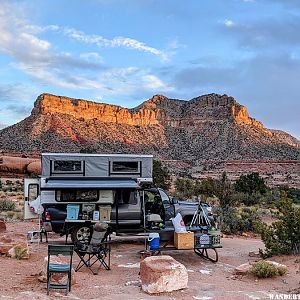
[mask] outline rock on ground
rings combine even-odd
[[[234,269],[234,274],[239,275],[244,275],[248,274],[249,271],[251,267],[251,265],[248,261],[247,263],[242,264]]]
[[[186,267],[180,263],[170,256],[164,255],[160,256],[153,256],[145,258],[140,264],[140,276],[142,284],[142,290],[148,293],[152,294],[154,293],[169,292],[181,289],[187,288],[188,280],[188,273]]]
[[[233,272],[234,272],[235,275],[245,275],[249,273],[250,269],[252,264],[248,262],[249,263],[245,263],[235,268]],[[281,267],[287,269],[287,266],[276,262],[274,261],[266,260],[266,262],[267,262],[274,265],[276,267]]]
[[[5,232],[6,230],[6,225],[4,220],[0,220],[0,232]]]
[[[47,271],[48,257],[45,257],[39,275],[38,280],[41,282],[47,282]],[[52,279],[54,284],[65,284],[65,283],[67,279],[67,275],[64,273],[57,273],[52,275]],[[64,264],[68,263],[68,258],[61,256],[55,256],[51,257],[51,263],[60,264]],[[74,269],[72,266],[71,275],[71,284],[73,285],[77,283],[76,280],[76,274]]]
[[[7,255],[11,257],[11,258],[24,259],[28,259],[30,254],[28,245],[23,243],[23,244],[21,243],[14,246],[8,251]]]
[[[276,267],[280,267],[286,269],[287,271],[287,266],[283,264],[278,263],[278,262],[267,260],[266,261],[266,262],[272,264]]]
[[[0,237],[0,255],[6,255],[10,256],[11,255],[13,250],[10,250],[13,248],[18,245],[20,245],[27,248],[27,240],[24,234],[17,234],[11,235],[13,234],[1,234]],[[28,254],[29,256],[29,252],[28,250]],[[11,251],[11,253],[8,252]]]

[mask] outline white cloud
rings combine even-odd
[[[88,61],[93,62],[103,63],[104,61],[103,59],[98,53],[94,52],[89,52],[87,53],[82,53],[81,52],[80,57]]]
[[[23,14],[10,5],[7,4],[0,7],[0,52],[12,57],[13,61],[10,65],[35,79],[38,87],[42,87],[44,92],[45,87],[52,86],[74,91],[87,90],[89,94],[94,94],[99,99],[113,97],[125,97],[130,98],[137,95],[142,95],[146,92],[161,93],[174,89],[149,70],[145,70],[130,66],[121,68],[108,66],[104,64],[102,56],[97,51],[89,52],[84,52],[75,57],[71,53],[57,50],[57,46],[45,38],[40,38],[39,34],[49,30],[61,33],[61,29],[56,25],[51,25],[42,27],[31,23],[23,17]],[[65,34],[77,40],[87,44],[93,44],[99,47],[123,47],[146,52],[159,57],[164,61],[168,55],[164,52],[133,39],[122,37],[116,37],[110,40],[103,37],[94,35],[90,36],[73,29],[67,29]],[[179,47],[178,43],[175,42],[171,45],[174,50]],[[11,107],[10,111],[16,108]],[[16,97],[10,97],[12,100]]]
[[[227,18],[224,22],[224,25],[227,27],[231,27],[235,26],[235,24],[232,20],[228,19]]]
[[[167,90],[172,90],[173,88],[167,86],[164,82],[154,75],[148,74],[143,76],[142,77],[143,85],[145,89],[150,90],[157,90],[162,89],[166,91]]]
[[[144,43],[137,40],[126,37],[116,37],[112,39],[107,39],[100,35],[88,35],[81,31],[71,28],[64,28],[64,32],[67,36],[72,38],[83,43],[90,44],[94,44],[100,47],[123,47],[145,52],[155,55],[159,57],[164,61],[168,59],[168,54],[158,49],[149,46]]]

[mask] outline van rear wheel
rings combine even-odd
[[[80,226],[82,227],[77,227],[72,230],[71,235],[72,242],[75,244],[76,243],[81,243],[86,244],[90,242],[92,232],[91,227],[85,226]]]

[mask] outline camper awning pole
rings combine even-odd
[[[145,192],[143,189],[142,196],[143,210],[143,220],[144,232],[146,228],[146,220],[145,205],[145,196],[144,198],[145,194]]]
[[[116,236],[118,233],[119,222],[118,217],[118,209],[119,199],[119,195],[120,194],[116,193],[117,194],[116,201]]]

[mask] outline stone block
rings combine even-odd
[[[48,257],[45,257],[42,265],[41,268],[38,279],[41,282],[47,282],[47,271]],[[52,282],[55,284],[65,284],[65,283],[67,279],[67,275],[64,273],[57,273],[52,275]],[[64,264],[68,263],[69,259],[67,257],[59,256],[52,256],[51,259],[51,263],[60,264]],[[77,283],[76,278],[75,271],[73,267],[72,266],[71,275],[71,284],[73,285]]]
[[[150,294],[166,292],[169,292],[182,289],[187,288],[188,280],[188,273],[186,267],[180,263],[170,256],[163,255],[161,256],[153,256],[145,258],[140,264],[140,276],[142,284],[142,290]]]

